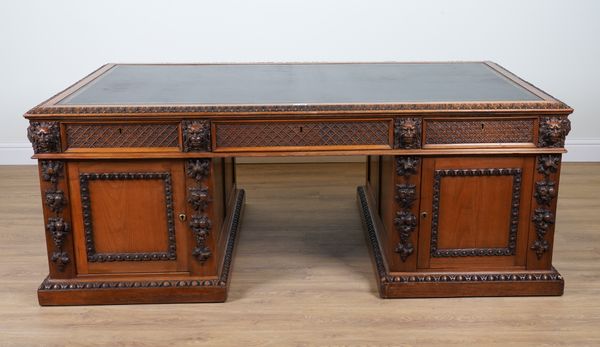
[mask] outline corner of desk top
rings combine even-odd
[[[111,63],[106,63],[95,70],[80,80],[58,93],[29,110],[24,115],[25,118],[29,118],[33,114],[39,114],[38,110],[43,108],[55,106],[61,100],[75,92],[87,84],[99,77],[119,64]]]

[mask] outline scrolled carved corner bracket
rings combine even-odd
[[[551,117],[540,117],[539,139],[538,146],[541,147],[564,147],[566,137],[569,133],[571,129],[571,125],[570,120],[566,117],[558,117],[555,116]]]
[[[404,208],[410,208],[416,199],[416,185],[412,184],[396,184],[396,193],[395,198],[398,203]]]
[[[51,239],[53,250],[49,260],[56,265],[56,270],[63,273],[66,267],[70,263],[72,258],[69,253],[65,250],[65,242],[70,232],[70,225],[61,214],[67,205],[67,200],[63,191],[59,189],[59,180],[64,177],[64,163],[60,161],[45,160],[40,162],[41,170],[41,177],[43,181],[50,182],[51,187],[45,190],[44,195],[45,204],[48,209],[53,212],[54,216],[47,218],[47,222],[45,228]]]
[[[403,178],[404,182],[395,186],[395,199],[401,209],[396,212],[396,216],[392,222],[399,236],[399,242],[394,251],[399,254],[402,261],[405,262],[414,251],[414,247],[410,239],[411,234],[417,229],[417,219],[412,210],[413,205],[417,198],[417,188],[415,184],[409,183],[410,176],[417,174],[420,161],[419,157],[403,156],[396,156],[396,171],[397,175]]]
[[[556,155],[550,154],[552,155],[544,155],[538,156],[537,161],[537,171],[547,177],[551,174],[557,173],[559,168],[561,156],[560,155]]]
[[[63,191],[55,188],[52,188],[45,191],[45,203],[47,207],[51,210],[56,213],[60,213],[66,204],[66,200],[65,195]]]
[[[64,166],[63,162],[59,161],[45,160],[41,160],[41,167],[42,179],[45,181],[51,182],[54,186],[63,175],[63,170]]]
[[[547,208],[536,208],[532,220],[535,226],[536,234],[537,237],[533,244],[530,248],[535,251],[538,259],[540,259],[543,255],[549,248],[549,243],[545,240],[545,236],[550,228],[554,223],[554,216],[551,210]]]
[[[210,200],[209,193],[209,189],[206,187],[189,187],[188,190],[188,201],[194,210],[198,210],[202,211],[206,210],[209,204]]]
[[[58,122],[39,122],[31,121],[27,131],[27,136],[33,147],[34,153],[54,153],[60,151],[60,130]]]
[[[414,251],[414,247],[409,239],[411,234],[416,228],[417,224],[417,220],[415,215],[408,211],[399,211],[393,221],[397,232],[399,232],[400,237],[400,241],[395,250],[400,256],[402,261],[406,261],[406,260]]]
[[[398,176],[402,176],[407,177],[413,175],[417,173],[420,161],[420,157],[410,156],[396,156],[396,172]]]
[[[70,261],[70,257],[68,253],[63,250],[64,242],[67,236],[70,231],[70,226],[63,218],[59,217],[52,217],[48,218],[48,222],[46,226],[46,230],[50,233],[54,246],[54,250],[51,257],[51,261],[55,263],[59,271],[63,272],[65,267]]]
[[[187,176],[192,178],[197,181],[201,181],[207,178],[210,173],[210,159],[193,159],[187,161],[186,166],[186,172]]]
[[[212,254],[210,250],[206,245],[206,240],[210,231],[212,223],[209,218],[205,215],[193,215],[189,224],[192,231],[196,240],[196,246],[193,250],[192,254],[200,263],[204,262],[209,259]]]
[[[189,225],[196,242],[194,249],[192,251],[192,255],[196,258],[198,262],[203,263],[211,257],[212,253],[210,249],[207,245],[207,239],[209,235],[212,223],[206,211],[211,201],[209,188],[202,185],[202,181],[208,178],[210,174],[210,159],[193,159],[186,162],[186,172],[187,176],[195,180],[195,186],[188,187],[188,197],[187,201],[196,213],[192,215]]]
[[[195,120],[191,121],[182,121],[183,149],[184,152],[204,152],[211,151],[211,131],[210,122],[207,120]]]
[[[534,211],[532,219],[536,232],[536,238],[531,244],[530,249],[534,251],[538,260],[542,258],[545,253],[549,250],[550,244],[545,238],[554,221],[554,215],[552,211],[552,203],[557,196],[557,185],[555,181],[551,180],[551,175],[556,174],[559,170],[561,155],[538,155],[536,169],[538,173],[543,175],[543,180],[535,182],[534,198],[538,206]],[[557,117],[545,117],[548,118],[559,118]],[[563,137],[561,141],[565,141]],[[563,119],[568,121],[566,118]]]
[[[549,181],[539,181],[534,184],[536,185],[535,189],[534,196],[536,200],[539,205],[549,205],[552,201],[557,195],[557,188],[555,182]]]
[[[422,120],[419,118],[415,118],[401,117],[394,120],[394,148],[399,149],[399,148],[406,149],[416,149],[421,147],[421,126]]]

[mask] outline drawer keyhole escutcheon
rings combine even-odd
[[[181,212],[178,216],[180,221],[183,222],[185,221],[187,217],[186,218],[186,214],[182,213]]]
[[[421,217],[422,219],[426,219],[428,215],[428,213],[426,212],[421,212]]]

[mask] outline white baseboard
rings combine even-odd
[[[568,162],[600,162],[600,138],[582,138],[580,139],[567,139],[565,146],[569,152],[563,156],[563,161]]]
[[[0,165],[34,165],[38,162],[30,158],[34,154],[30,143],[0,143]]]
[[[583,138],[579,139],[568,139],[566,145],[569,152],[564,157],[564,162],[600,162],[600,138]],[[237,163],[296,163],[319,162],[360,162],[364,161],[364,156],[334,156],[312,157],[271,157],[249,158],[237,158]],[[32,165],[36,164],[35,160],[30,159],[33,153],[30,143],[0,143],[0,165]]]

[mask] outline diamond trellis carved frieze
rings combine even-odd
[[[426,120],[425,144],[454,144],[489,143],[533,143],[534,139],[534,119],[521,119],[483,120]]]
[[[555,155],[551,154],[538,156],[536,168],[538,173],[542,175],[542,181],[535,181],[535,187],[534,196],[537,206],[534,210],[532,221],[534,225],[536,233],[536,238],[531,244],[530,249],[534,251],[538,259],[541,259],[544,254],[550,249],[550,243],[546,240],[546,236],[554,223],[555,217],[553,211],[552,205],[558,193],[556,182],[552,180],[554,175],[558,172],[560,161],[560,155]]]
[[[45,204],[54,215],[47,218],[46,229],[52,239],[53,249],[49,259],[55,264],[58,271],[63,272],[67,264],[71,262],[72,257],[65,249],[65,242],[67,237],[70,232],[70,224],[64,219],[63,212],[67,205],[67,201],[63,191],[59,189],[59,179],[64,177],[64,162],[46,160],[40,162],[41,166],[41,177],[43,181],[50,182],[51,188],[47,189],[44,194]]]
[[[192,232],[196,242],[191,254],[202,264],[211,257],[212,253],[207,244],[207,240],[212,226],[208,211],[208,207],[211,201],[209,189],[203,185],[203,181],[209,177],[210,173],[210,159],[193,159],[186,162],[186,172],[187,176],[193,179],[195,185],[188,188],[188,202],[194,211],[193,215],[190,219],[189,226]]]
[[[519,213],[521,190],[522,170],[518,168],[487,168],[483,169],[453,169],[435,170],[434,176],[432,218],[431,229],[430,252],[432,257],[456,257],[479,256],[508,256],[516,254],[516,247],[519,219]],[[507,246],[502,248],[471,248],[441,249],[438,247],[439,231],[439,211],[441,186],[442,178],[447,176],[454,177],[489,176],[513,176],[512,189],[511,212],[511,219],[509,225]]]
[[[173,196],[171,174],[168,172],[109,172],[105,173],[80,173],[79,178],[83,220],[87,257],[88,262],[109,262],[132,261],[170,261],[176,259],[176,249],[175,230],[173,206]],[[93,198],[90,194],[89,182],[100,180],[118,181],[139,180],[162,180],[164,185],[167,239],[168,241],[168,248],[165,252],[98,253],[95,246],[91,203]]]
[[[361,145],[389,145],[389,121],[341,121],[309,122],[267,121],[268,122],[244,123],[222,123],[216,125],[216,138],[217,147],[269,147],[292,146],[338,146]]]
[[[72,148],[105,148],[146,147],[178,147],[178,124],[143,124],[113,123],[115,124],[66,124],[65,128],[67,147]]]
[[[405,262],[410,255],[414,253],[414,246],[410,240],[411,234],[417,229],[417,216],[411,211],[417,198],[417,185],[409,183],[410,178],[417,173],[420,160],[418,157],[404,156],[396,156],[395,161],[397,174],[403,182],[395,185],[395,199],[400,207],[393,221],[394,227],[399,236],[399,242],[394,251],[399,254],[402,261]]]

